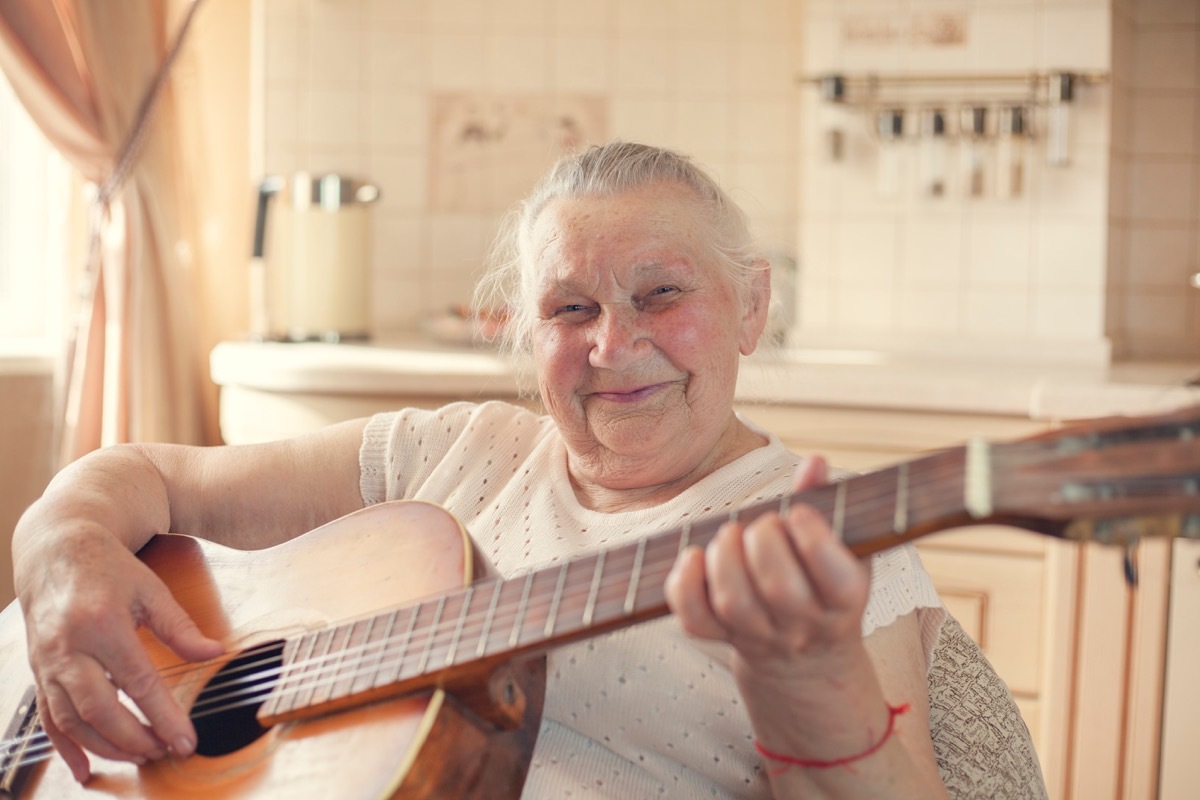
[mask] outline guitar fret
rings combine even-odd
[[[375,664],[372,675],[372,679],[369,685],[372,687],[379,687],[385,683],[381,680],[381,671],[390,641],[391,634],[397,616],[398,610],[393,610],[388,616],[388,621],[380,638]]]
[[[354,631],[354,625],[338,625],[329,638],[329,650],[332,655],[320,668],[321,678],[317,681],[318,691],[314,693],[313,702],[320,703],[327,699],[338,696],[337,691],[338,674],[342,673],[342,667],[346,660],[346,652],[349,648]],[[337,644],[337,638],[343,638],[342,644]],[[341,637],[342,631],[346,632],[346,636]]]
[[[692,525],[689,519],[684,525],[681,534],[677,552],[677,555],[682,553],[689,545]]]
[[[553,633],[554,627],[556,623],[558,611],[567,574],[568,564],[565,561],[560,569],[558,578],[546,624],[544,628],[544,634],[548,639]]]
[[[321,673],[324,660],[328,655],[329,647],[334,635],[334,630],[326,630],[318,632],[314,643],[313,651],[314,656],[310,660],[303,675],[315,679],[308,682],[306,686],[301,686],[296,697],[300,707],[312,705],[315,693],[321,682],[322,677]]]
[[[280,709],[286,711],[294,709],[300,692],[303,686],[301,679],[310,666],[311,654],[315,644],[318,633],[302,635],[297,647],[296,657],[284,667],[283,672],[285,677],[279,681],[277,695],[279,699],[277,704]],[[299,655],[299,651],[303,651],[303,655]]]
[[[835,504],[832,523],[833,534],[839,539],[844,539],[845,510],[847,489],[847,483],[845,480],[838,482],[835,497]]]
[[[522,593],[514,623],[510,636],[509,643],[509,647],[515,647],[519,640],[520,629],[523,622],[527,604],[531,589],[534,573],[529,573],[526,577]]]
[[[494,584],[494,589],[490,603],[488,608],[476,651],[476,656],[482,656],[485,652],[500,594],[503,585],[503,581],[497,579]]]
[[[639,540],[629,586],[624,605],[624,613],[628,615],[633,612],[638,584],[642,570],[647,541],[645,537]]]
[[[908,463],[901,463],[897,469],[896,505],[893,521],[893,531],[898,534],[902,533],[907,529],[908,519]]]
[[[365,661],[370,656],[371,646],[371,636],[373,632],[376,617],[371,617],[366,620],[366,628],[363,634],[362,644],[358,647],[357,663],[352,673],[350,682],[345,691],[346,694],[352,694],[370,685],[370,674],[365,667]]]
[[[416,674],[424,674],[425,672],[436,636],[437,631],[445,605],[446,598],[444,595],[439,597],[435,612],[433,621],[427,628],[428,631],[426,645],[419,662]]]
[[[463,605],[444,664],[448,666],[453,663],[456,652],[474,590],[474,586],[468,586],[463,601]]]
[[[401,639],[396,655],[396,675],[397,679],[404,674],[404,663],[407,657],[407,651],[416,628],[416,624],[422,604],[418,604],[413,607],[407,627]]]
[[[601,550],[598,555],[592,581],[583,616],[583,625],[586,627],[591,627],[593,621],[593,617],[605,561],[606,551]]]
[[[340,647],[336,663],[329,680],[330,688],[330,697],[337,698],[348,696],[352,693],[357,677],[360,673],[364,650],[361,644],[357,644],[356,632],[365,626],[369,630],[371,619],[367,618],[353,623],[348,626],[346,639]]]

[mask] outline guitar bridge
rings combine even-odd
[[[5,731],[3,743],[3,752],[0,752],[0,797],[4,800],[15,800],[19,797],[24,785],[31,773],[33,766],[42,759],[29,753],[34,741],[34,734],[38,727],[38,718],[36,706],[36,695],[34,687],[30,686],[25,691],[14,715]]]

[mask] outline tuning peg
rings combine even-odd
[[[1125,581],[1130,588],[1136,588],[1138,584],[1137,557],[1137,539],[1131,539],[1126,545],[1124,552],[1123,566]]]

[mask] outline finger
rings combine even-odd
[[[791,627],[802,620],[811,619],[820,610],[814,608],[814,594],[789,532],[778,514],[765,515],[747,527],[743,536],[743,546],[748,572],[753,588],[774,628]]]
[[[816,510],[806,506],[797,506],[789,511],[789,522],[792,538],[810,581],[815,596],[820,604],[833,611],[862,613],[869,589],[869,568],[834,536],[828,525]]]
[[[122,705],[120,714],[106,705],[102,710],[99,729],[118,747],[147,758],[162,756],[164,746],[168,746],[180,756],[190,755],[195,749],[196,735],[190,719],[171,693],[141,644],[129,633],[128,637],[131,641],[121,644],[115,641],[99,654],[114,684],[127,695],[144,715],[148,726],[143,724]]]
[[[798,466],[793,476],[793,491],[798,492],[808,488],[824,485],[828,482],[828,468],[825,459],[820,456],[812,456],[803,460]]]
[[[771,635],[772,621],[764,608],[748,573],[743,541],[744,527],[737,523],[728,522],[723,524],[714,538],[705,549],[705,563],[709,601],[715,617],[731,636],[761,637]]]
[[[135,612],[138,621],[148,627],[158,640],[170,648],[175,654],[188,661],[197,661],[215,658],[221,655],[224,650],[222,643],[203,634],[199,628],[164,585],[158,582],[150,592],[151,596],[146,602],[139,604]]]
[[[38,708],[42,710],[39,720],[42,729],[54,747],[66,763],[76,781],[82,784],[86,782],[90,776],[90,764],[86,752],[69,737],[64,734],[54,722],[50,702],[44,692],[39,691],[37,701]]]
[[[130,712],[119,703],[116,691],[93,663],[93,670],[97,675],[98,684],[106,688],[108,692],[84,691],[78,685],[87,682],[72,679],[46,682],[45,689],[48,715],[61,734],[76,745],[107,759],[143,763],[149,754],[161,747]],[[109,731],[122,729],[139,731],[145,751],[145,755],[135,747],[117,743],[118,737],[114,737]],[[121,725],[117,720],[126,718]],[[72,678],[80,676],[77,671]],[[128,738],[137,738],[137,733]],[[73,774],[77,774],[73,764]]]
[[[665,589],[668,604],[679,620],[684,631],[699,638],[715,640],[727,640],[728,633],[712,612],[707,593],[704,551],[698,547],[689,547],[680,554],[667,578]]]
[[[178,756],[188,756],[195,750],[196,734],[193,724],[148,659],[142,658],[143,651],[139,648],[135,650],[126,649],[122,651],[133,660],[128,663],[129,683],[122,683],[122,688],[144,713],[153,731]],[[216,658],[225,651],[221,642],[204,635],[189,615],[174,599],[164,585],[160,584],[161,590],[142,609],[142,621],[159,639],[183,659],[193,661]]]

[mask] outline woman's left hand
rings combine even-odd
[[[813,507],[796,503],[785,516],[770,512],[746,523],[725,523],[706,548],[690,548],[680,556],[666,583],[667,600],[686,631],[694,636],[731,643],[746,667],[767,681],[796,679],[798,667],[807,661],[824,662],[821,672],[829,668],[829,660],[847,657],[861,645],[861,620],[869,592],[869,568],[836,538],[825,520]],[[809,458],[797,473],[793,487],[798,491],[826,483],[826,464],[821,458]]]

